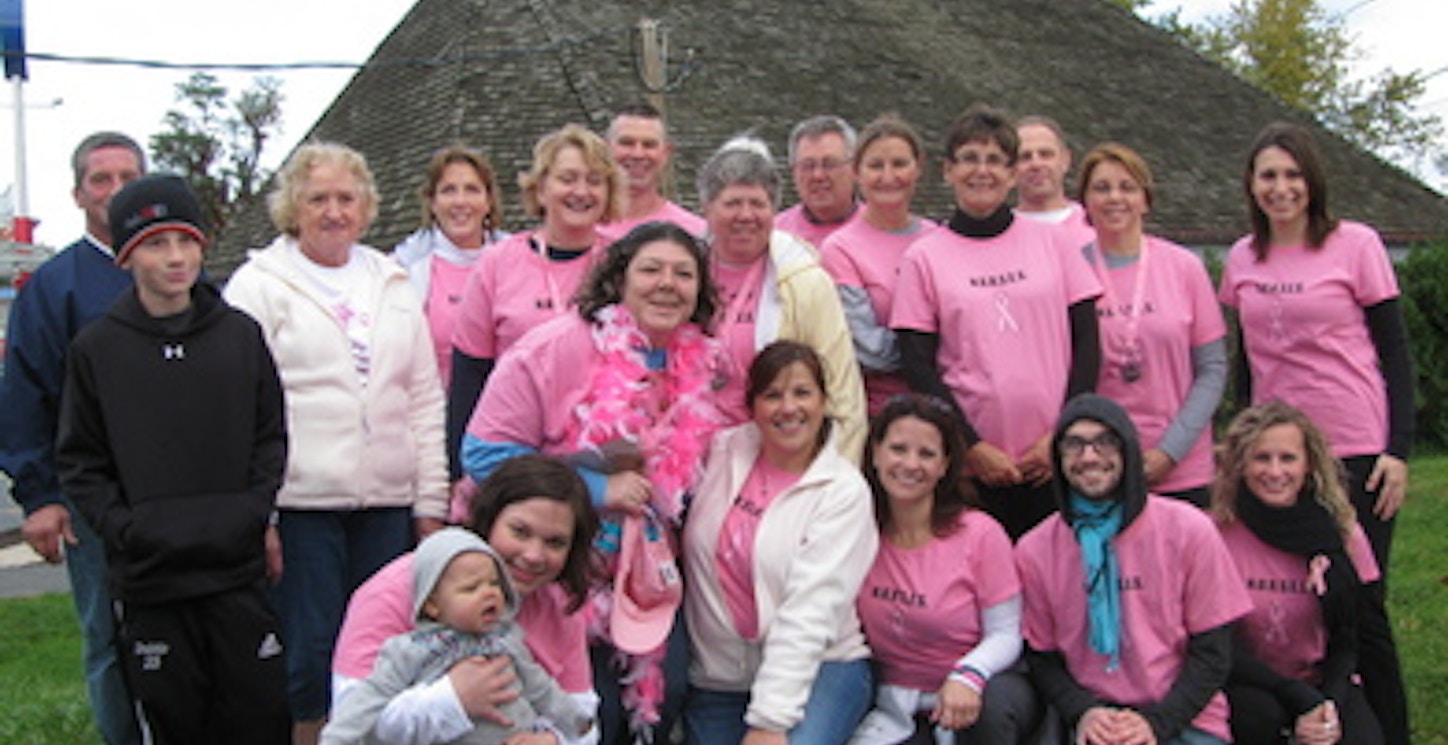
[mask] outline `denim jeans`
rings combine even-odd
[[[789,745],[844,745],[873,702],[873,678],[868,659],[844,662],[824,662],[820,666],[806,702],[802,720],[787,733]],[[686,740],[690,745],[738,745],[749,729],[743,718],[749,704],[750,693],[701,689],[690,686],[684,712]]]
[[[142,741],[133,703],[117,653],[117,637],[112,600],[109,592],[103,541],[69,504],[72,528],[78,540],[77,546],[66,545],[65,561],[69,577],[73,601],[82,630],[84,669],[88,695],[98,731],[107,745],[139,745]]]
[[[281,625],[287,660],[288,696],[293,718],[301,722],[322,719],[329,711],[331,660],[344,611],[352,592],[375,571],[413,545],[413,524],[410,508],[400,507],[349,511],[282,510],[278,527],[282,542],[284,569],[281,581],[273,588],[272,599]]]

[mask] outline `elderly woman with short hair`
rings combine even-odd
[[[725,143],[701,168],[697,183],[707,225],[712,272],[720,294],[721,309],[715,331],[731,361],[733,373],[720,393],[720,401],[736,424],[749,419],[744,407],[744,376],[758,351],[777,340],[790,340],[809,345],[824,360],[830,416],[839,426],[839,452],[857,463],[863,451],[866,421],[864,388],[851,337],[833,279],[822,268],[813,249],[794,235],[771,228],[779,199],[780,179],[766,144],[754,138],[740,137]]]
[[[278,497],[278,526],[286,564],[276,593],[288,660],[289,692],[298,742],[313,742],[328,711],[330,657],[350,592],[377,569],[410,547],[415,536],[439,528],[446,511],[447,485],[443,433],[444,403],[425,318],[404,270],[375,250],[357,243],[377,212],[377,192],[363,155],[341,144],[313,143],[300,147],[278,175],[278,187],[269,199],[273,221],[282,234],[264,249],[253,251],[225,288],[226,299],[258,320],[275,358],[285,392],[290,454],[285,479]]]

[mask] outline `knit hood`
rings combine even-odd
[[[438,531],[430,535],[420,543],[414,554],[414,595],[412,607],[413,619],[421,619],[423,606],[450,562],[454,557],[467,552],[481,552],[490,556],[496,564],[504,594],[505,608],[503,622],[510,621],[516,613],[518,605],[518,597],[503,560],[489,544],[472,532],[462,528],[450,527]]]
[[[1085,393],[1072,398],[1065,406],[1060,416],[1053,436],[1051,452],[1056,498],[1063,519],[1069,524],[1074,524],[1074,517],[1069,505],[1070,486],[1065,477],[1060,451],[1060,442],[1066,430],[1078,420],[1087,419],[1100,423],[1116,434],[1122,442],[1122,472],[1115,498],[1124,503],[1122,528],[1129,526],[1144,508],[1147,493],[1142,452],[1137,431],[1124,409],[1111,399],[1092,393]]]

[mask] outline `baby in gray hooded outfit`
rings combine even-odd
[[[503,564],[492,548],[477,535],[459,528],[448,528],[434,533],[420,543],[414,557],[414,613],[418,625],[413,631],[390,638],[380,650],[373,672],[338,702],[322,735],[322,745],[386,743],[385,733],[375,731],[380,714],[391,699],[416,684],[432,682],[447,674],[455,663],[471,656],[509,656],[521,688],[519,698],[498,706],[499,712],[514,723],[509,729],[488,721],[474,720],[474,729],[451,742],[473,745],[500,745],[513,733],[552,726],[570,740],[588,731],[592,720],[535,661],[523,642],[523,631],[512,621],[519,601]]]

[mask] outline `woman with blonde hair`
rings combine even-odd
[[[252,252],[225,288],[225,299],[257,320],[274,356],[285,393],[289,443],[287,471],[277,499],[279,532],[285,566],[276,594],[287,658],[290,698],[297,742],[313,742],[329,709],[329,661],[349,595],[373,572],[412,546],[414,538],[441,527],[447,500],[446,456],[443,447],[444,401],[422,307],[403,270],[374,249],[357,243],[377,213],[377,191],[363,155],[343,144],[312,143],[300,146],[280,172],[268,205],[280,235],[266,248]]]
[[[1237,626],[1232,673],[1226,688],[1232,711],[1231,722],[1235,741],[1248,744],[1282,742],[1286,732],[1292,742],[1310,745],[1381,743],[1384,737],[1357,679],[1359,626],[1366,616],[1381,615],[1380,594],[1366,592],[1381,576],[1367,539],[1346,496],[1340,468],[1321,430],[1297,409],[1278,401],[1244,410],[1232,422],[1221,445],[1218,477],[1214,487],[1213,507],[1223,538],[1255,607]]]
[[[447,433],[448,452],[456,456],[465,429],[488,378],[504,352],[530,330],[568,312],[575,295],[602,254],[606,241],[596,228],[621,214],[622,177],[604,140],[580,125],[570,124],[541,137],[534,147],[532,166],[518,178],[527,212],[541,222],[536,228],[514,234],[483,254],[466,281],[453,335],[453,375],[448,391]]]

